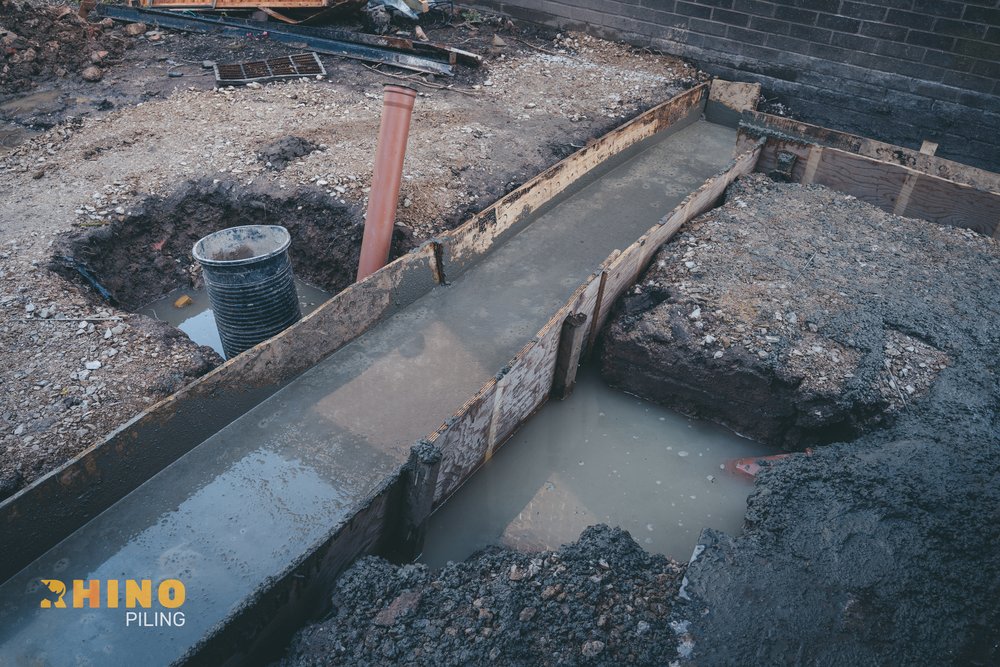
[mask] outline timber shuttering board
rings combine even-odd
[[[795,162],[789,174],[792,181],[807,184],[815,183],[856,197],[897,215],[923,219],[934,223],[971,229],[989,237],[1000,238],[1000,175],[926,154],[860,137],[756,112],[745,112],[737,146],[745,146],[761,138],[766,139],[756,170],[767,174],[779,168],[779,157],[782,153],[796,156]]]
[[[434,286],[434,248],[428,245],[399,258],[363,281],[342,291],[292,327],[232,359],[133,418],[97,444],[0,504],[0,582],[6,579],[181,456],[275,393],[278,389],[394,312],[414,301]]]
[[[612,253],[597,273],[591,275],[575,292],[568,302],[549,320],[536,337],[517,354],[499,375],[491,380],[428,440],[439,449],[443,457],[434,498],[435,508],[444,503],[533,414],[548,401],[558,363],[560,337],[567,319],[575,315],[585,315],[590,334],[578,343],[590,349],[619,296],[636,281],[658,248],[672,237],[683,224],[714,206],[730,183],[738,177],[753,171],[761,149],[759,142],[736,158],[727,170],[711,178],[635,242],[623,251]]]
[[[696,120],[704,108],[709,92],[708,84],[701,84],[651,109],[568,157],[516,189],[463,225],[437,238],[443,248],[443,272],[445,276],[451,276],[469,267],[490,250],[496,242],[519,230],[522,223],[593,170],[636,145],[681,122]]]

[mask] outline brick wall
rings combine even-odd
[[[691,59],[710,73],[733,80],[762,82],[766,97],[787,104],[798,119],[918,149],[923,138],[939,142],[938,155],[1000,172],[1000,0],[576,0],[472,0],[476,6],[504,12],[515,18],[627,41]]]

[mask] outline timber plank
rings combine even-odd
[[[846,151],[900,166],[908,167],[923,173],[993,192],[1000,193],[1000,174],[977,168],[922,152],[868,138],[756,111],[745,111],[743,115],[742,127],[757,137],[768,135],[778,139],[796,139]]]
[[[783,138],[767,137],[755,170],[768,174],[777,164],[777,157],[780,152],[790,152],[798,158],[792,170],[792,180],[803,184],[816,183],[856,197],[894,214],[927,220],[934,223],[971,229],[991,237],[1000,230],[1000,192],[994,192],[926,173],[918,169],[835,148]],[[754,134],[741,127],[739,138],[740,145],[748,145]]]
[[[573,313],[582,313],[592,318],[600,290],[599,274],[593,274],[577,289],[566,305],[549,320],[535,339],[528,343],[512,360],[502,375],[489,381],[436,432],[427,438],[441,451],[442,459],[434,499],[435,508],[440,506],[508,439],[525,420],[545,403],[551,390],[557,361],[560,335],[564,321]]]
[[[591,348],[596,342],[596,337],[606,322],[617,300],[638,278],[658,249],[674,235],[681,226],[700,214],[712,208],[728,186],[738,177],[753,172],[763,146],[759,142],[749,150],[740,155],[727,170],[707,180],[701,187],[686,198],[656,225],[619,255],[607,267],[600,307],[592,332]]]
[[[971,229],[992,238],[1000,229],[1000,195],[984,192],[980,190],[934,177],[922,174],[918,176],[906,206],[901,215],[920,218],[941,224]]]
[[[826,149],[820,158],[813,182],[853,196],[891,212],[895,209],[896,203],[905,183],[907,174],[903,168],[876,161],[866,157],[834,149]]]

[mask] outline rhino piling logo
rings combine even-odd
[[[125,608],[125,626],[130,627],[182,627],[185,623],[184,612],[178,609],[184,604],[186,594],[184,584],[178,579],[164,579],[156,588],[156,603],[160,610],[154,609],[153,583],[150,579],[134,580],[78,580],[71,581],[71,604],[73,609],[112,609]],[[59,580],[39,580],[49,592],[40,602],[41,609],[69,609],[65,598],[69,592],[65,583]]]
[[[67,591],[65,584],[61,581],[57,580],[41,580],[41,583],[47,587],[49,591],[57,596],[54,601],[48,598],[44,599],[40,602],[40,606],[45,609],[54,607],[59,608],[66,608],[67,606],[63,598]]]

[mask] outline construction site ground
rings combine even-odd
[[[599,348],[603,374],[612,384],[792,450],[813,449],[764,468],[748,501],[745,530],[737,537],[706,530],[690,566],[647,555],[628,536],[609,528],[589,529],[577,544],[530,557],[494,548],[437,572],[364,559],[340,579],[328,620],[303,629],[284,655],[284,664],[480,663],[541,664],[668,664],[690,658],[698,664],[996,664],[1000,659],[997,494],[1000,386],[996,377],[998,244],[975,233],[894,216],[825,187],[778,184],[754,174],[731,186],[723,206],[695,219],[658,253],[643,280],[620,301]],[[199,236],[233,224],[281,222],[293,232],[293,261],[300,276],[332,292],[353,280],[380,113],[382,84],[401,80],[356,62],[324,57],[326,78],[217,90],[203,61],[234,62],[290,53],[269,41],[193,36],[112,26],[59,30],[54,21],[76,22],[56,6],[38,5],[51,18],[31,62],[9,63],[0,103],[4,147],[0,166],[0,374],[0,499],[90,446],[131,416],[222,361],[175,330],[131,311],[177,286],[198,281],[189,248]],[[430,38],[480,52],[487,62],[446,81],[390,72],[420,90],[410,136],[393,253],[397,254],[447,229],[610,128],[706,77],[676,59],[578,35],[547,34],[475,13],[459,12],[454,26],[427,29]],[[92,58],[61,60],[52,35],[83,35]],[[0,27],[26,31],[5,23],[24,9],[0,0]],[[91,283],[107,286],[118,305],[103,301]]]
[[[340,579],[328,618],[301,631],[287,651],[283,665],[408,663],[413,664],[656,664],[993,665],[1000,656],[996,604],[1000,588],[997,523],[997,418],[1000,395],[993,359],[999,353],[993,292],[1000,258],[997,242],[973,232],[895,216],[827,187],[781,184],[755,173],[730,186],[723,206],[693,220],[659,251],[645,275],[619,303],[600,349],[603,377],[629,392],[735,428],[801,453],[763,466],[748,502],[743,535],[728,535],[706,526],[690,564],[647,558],[628,535],[593,527],[561,552],[528,555],[493,547],[434,572],[419,564],[396,567],[375,559],[360,561]]]
[[[672,618],[700,664],[914,664],[992,665],[1000,659],[996,598],[1000,591],[1000,541],[996,522],[1000,395],[995,359],[1000,352],[997,308],[991,297],[1000,281],[998,242],[972,231],[892,215],[856,198],[824,187],[777,183],[758,173],[730,185],[724,205],[694,220],[661,249],[607,330],[601,362],[605,379],[624,390],[730,426],[757,439],[802,452],[764,468],[748,501],[743,535],[704,532]]]
[[[40,43],[33,67],[8,63],[8,77],[0,93],[0,290],[3,394],[0,398],[0,497],[5,497],[94,444],[126,420],[222,361],[211,350],[194,345],[183,333],[131,312],[173,288],[198,282],[189,249],[198,237],[229,225],[279,222],[293,230],[293,260],[297,274],[329,291],[339,291],[353,280],[376,142],[384,83],[406,83],[419,90],[406,159],[394,255],[459,223],[506,192],[613,127],[707,77],[680,60],[581,35],[542,34],[500,19],[460,11],[451,25],[426,28],[430,38],[484,54],[487,62],[478,69],[459,66],[455,79],[419,77],[396,70],[377,71],[362,62],[323,56],[327,77],[216,90],[206,62],[240,62],[296,52],[267,40],[184,34],[105,22],[85,25],[59,5],[23,5],[0,1],[0,25],[9,44]],[[82,263],[116,300],[108,304],[77,271]],[[55,34],[72,48],[44,49]],[[88,61],[66,55],[74,51],[94,49]],[[84,72],[98,66],[99,80],[87,81]]]

